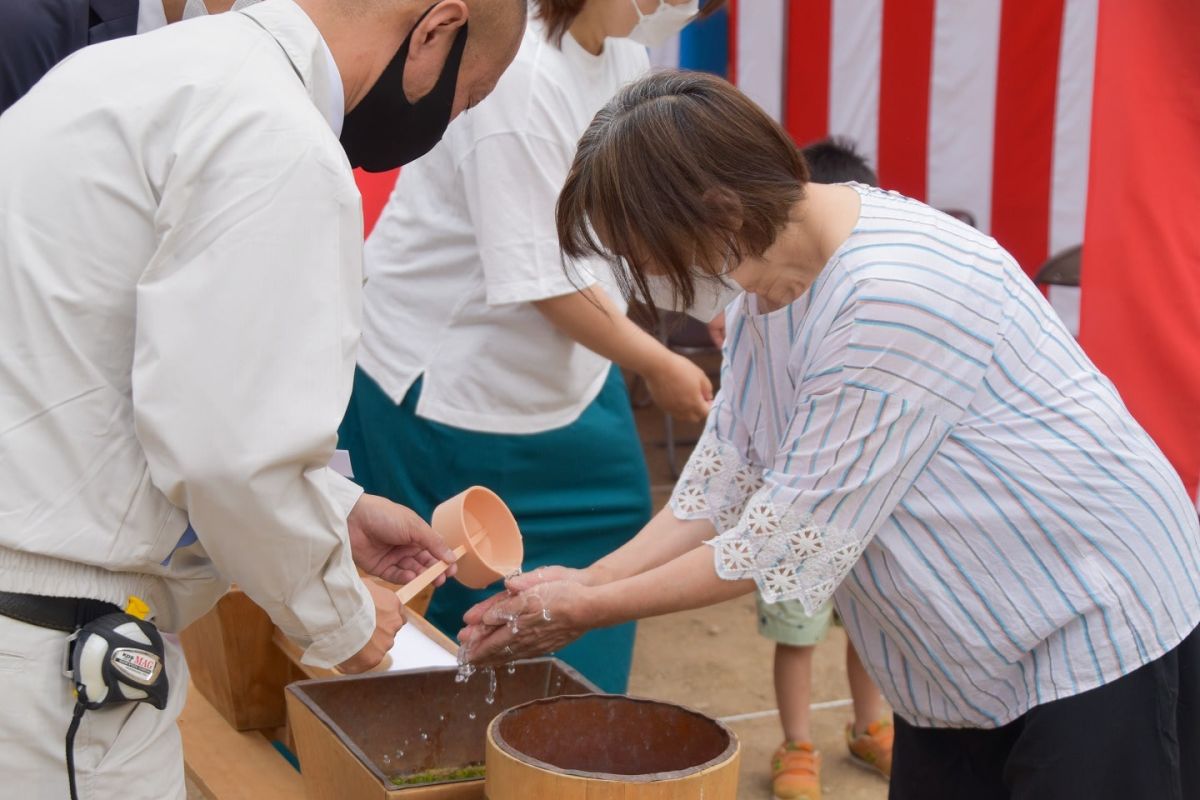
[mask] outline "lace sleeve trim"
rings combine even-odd
[[[709,431],[702,437],[677,483],[669,504],[674,515],[681,519],[709,519],[719,531],[726,531],[736,526],[748,501],[763,484],[761,469],[745,462],[734,446],[721,440]]]
[[[716,570],[719,576],[727,580],[754,579],[765,601],[799,600],[808,614],[814,614],[831,596],[861,555],[865,546],[854,531],[817,524],[809,514],[794,511],[786,506],[759,499],[750,501],[737,527],[707,542],[714,548]]]

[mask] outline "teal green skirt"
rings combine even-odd
[[[614,367],[598,396],[573,424],[532,435],[490,434],[452,427],[417,417],[416,410],[422,384],[418,380],[398,407],[362,369],[356,371],[353,395],[340,431],[340,447],[350,451],[356,481],[368,491],[412,508],[427,520],[436,504],[475,484],[494,490],[511,507],[524,535],[526,572],[547,564],[583,568],[628,541],[648,522],[651,512],[648,474],[621,372]],[[633,623],[590,632],[556,654],[607,692],[626,691],[635,632]],[[452,638],[459,632],[465,610],[499,590],[501,585],[475,591],[452,581],[436,591],[427,617]]]

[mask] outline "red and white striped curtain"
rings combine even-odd
[[[1191,495],[1200,499],[1200,187],[1200,3],[1195,0],[733,0],[730,77],[803,143],[830,135],[849,136],[877,167],[881,184],[940,207],[967,210],[1033,274],[1048,257],[1085,241],[1082,296],[1066,299],[1082,317],[1081,341],[1179,471]]]
[[[739,0],[735,12],[733,76],[739,86],[784,124],[800,143],[835,134],[853,138],[877,169],[882,184],[941,208],[971,211],[980,228],[998,237],[1028,271],[1034,272],[1048,257],[1083,240],[1098,0]]]

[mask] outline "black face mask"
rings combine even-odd
[[[340,139],[351,165],[369,172],[385,172],[417,159],[431,150],[442,137],[450,121],[460,66],[467,39],[468,26],[465,22],[457,34],[436,84],[425,96],[410,104],[403,89],[404,69],[416,24],[377,81],[361,101],[345,118]],[[438,4],[434,3],[421,19]]]

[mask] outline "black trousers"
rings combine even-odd
[[[897,716],[889,800],[1193,800],[1200,800],[1200,627],[1168,654],[1109,684],[1078,695],[1038,706],[1008,725],[997,729],[936,729],[915,727]]]

